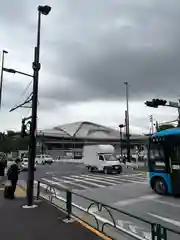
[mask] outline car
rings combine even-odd
[[[42,155],[37,155],[35,159],[35,163],[38,164],[47,164],[45,163],[49,164],[53,163],[53,160],[51,156],[46,154],[40,154]]]
[[[27,171],[28,169],[28,159],[23,159],[23,160],[20,165],[20,170],[23,171]],[[35,163],[34,170],[35,172],[36,169],[36,165]]]

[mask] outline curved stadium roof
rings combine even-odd
[[[47,129],[40,131],[38,131],[38,135],[42,135],[51,137],[68,138],[72,137],[77,138],[98,138],[98,139],[102,138],[105,139],[103,138],[109,139],[107,138],[114,139],[119,139],[119,131],[105,126],[90,122],[86,121],[81,121],[83,122],[75,122],[57,126],[52,129]],[[136,138],[141,137],[143,136],[137,135],[131,135],[131,138],[135,137]]]

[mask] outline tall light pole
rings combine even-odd
[[[120,148],[121,158],[123,154],[122,142],[123,138],[122,137],[122,129],[127,125],[121,124],[119,125],[120,131]]]
[[[33,86],[32,107],[32,122],[30,130],[30,146],[29,150],[28,169],[27,190],[27,206],[29,207],[33,207],[33,197],[34,177],[34,165],[36,153],[36,136],[37,116],[37,112],[38,92],[38,84],[39,76],[40,64],[39,60],[40,52],[40,38],[41,18],[41,14],[46,15],[48,15],[51,10],[50,6],[44,5],[46,6],[38,6],[38,16],[37,37],[37,44],[34,50],[34,61],[32,65],[34,72],[33,76],[34,76],[33,82]]]
[[[130,161],[130,140],[129,125],[129,86],[128,82],[124,82],[125,86],[126,98],[126,131],[127,147],[127,160]]]
[[[0,86],[0,107],[1,109],[2,95],[2,90],[3,80],[3,76],[4,62],[4,55],[8,53],[6,50],[3,50],[2,53],[2,58],[1,71]]]

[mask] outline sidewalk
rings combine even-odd
[[[51,239],[53,240],[57,239],[68,240],[102,240],[103,238],[98,236],[93,232],[84,227],[79,223],[75,221],[66,223],[62,220],[65,219],[65,214],[56,208],[45,202],[40,202],[37,208],[31,209],[23,209],[22,206],[26,204],[25,193],[18,187],[16,193],[17,198],[14,200],[10,200],[4,199],[3,194],[3,188],[4,187],[0,186],[0,214],[1,220],[0,233],[1,239],[12,240],[12,239],[25,240],[41,240],[39,239],[47,240]]]

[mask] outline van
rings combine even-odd
[[[119,175],[122,171],[122,167],[120,163],[116,157],[114,153],[114,147],[111,145],[91,145],[87,146],[84,146],[83,158],[82,159],[83,162],[90,172],[97,171],[101,171],[105,173],[105,174],[110,173],[119,173]]]

